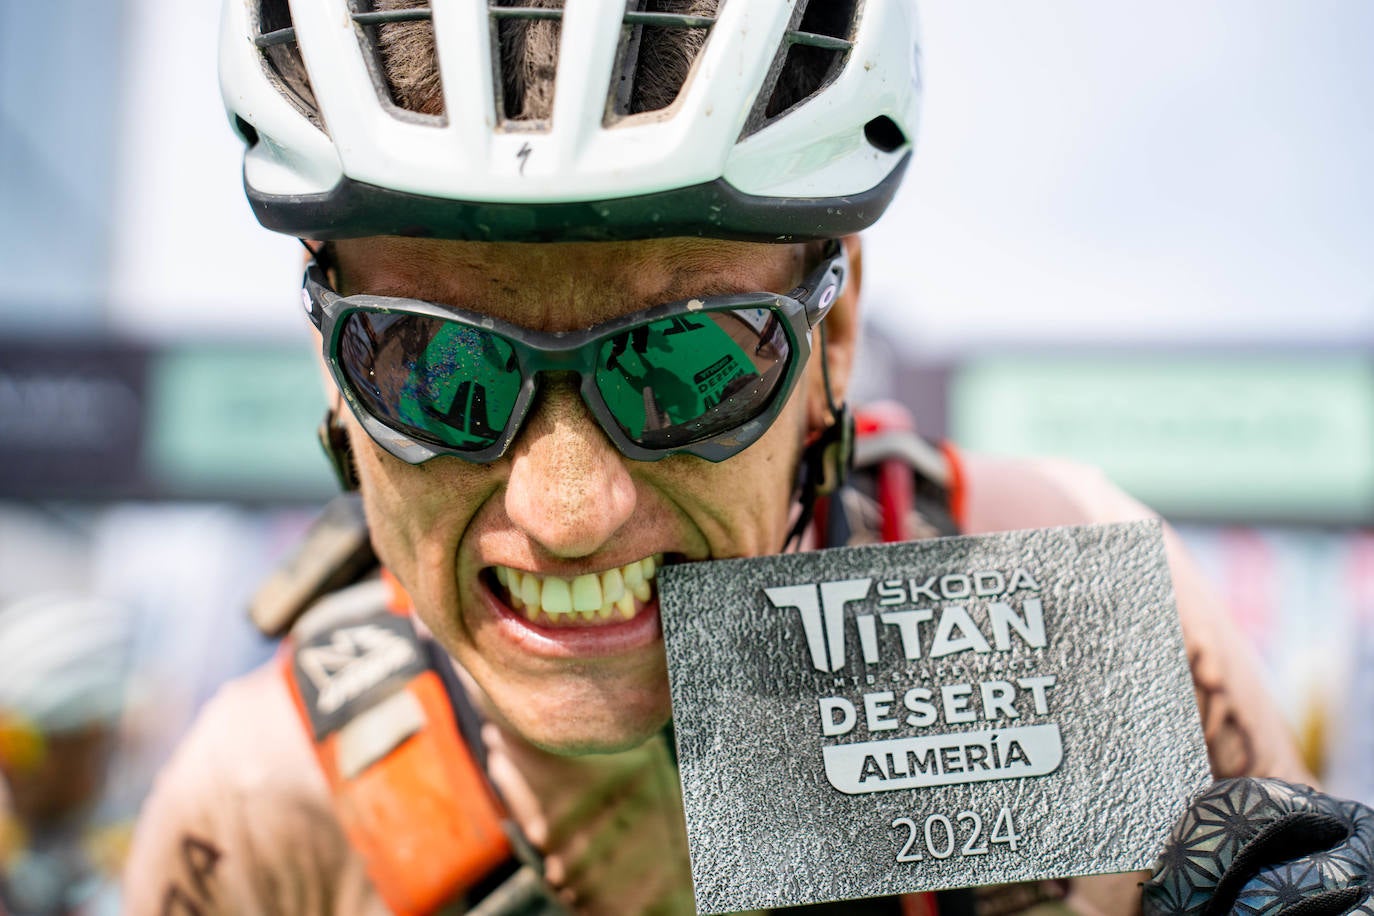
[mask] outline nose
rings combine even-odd
[[[591,555],[604,546],[633,515],[636,502],[635,485],[620,454],[606,438],[571,385],[548,385],[527,420],[525,428],[514,444],[505,497],[506,513],[513,524],[547,552],[564,559]]]

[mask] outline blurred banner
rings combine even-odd
[[[1374,360],[1369,354],[1313,351],[1240,354],[1172,353],[1126,352],[1119,354],[1047,353],[1018,357],[982,357],[956,368],[950,389],[950,434],[963,447],[1019,454],[1058,454],[1098,466],[1129,492],[1166,515],[1202,519],[1259,519],[1352,524],[1374,520]]]
[[[0,497],[35,499],[198,498],[278,502],[319,501],[332,493],[335,485],[313,436],[324,410],[321,378],[304,347],[185,344],[156,347],[107,342],[72,345],[37,342],[19,344],[0,344],[0,468]]]
[[[1359,525],[1374,523],[1374,358],[1367,353],[1314,351],[1250,353],[1131,350],[1120,354],[1087,351],[977,356],[937,368],[898,366],[894,394],[912,408],[926,436],[949,437],[966,449],[1003,453],[1057,455],[1099,466],[1120,486],[1168,517],[1204,521]],[[187,343],[156,346],[106,342],[77,345],[10,341],[0,348],[0,498],[196,498],[298,503],[324,500],[335,488],[313,435],[325,410],[321,379],[305,347]]]
[[[1185,525],[1179,530],[1191,552],[1258,653],[1269,676],[1269,688],[1296,733],[1310,767],[1325,778],[1332,791],[1367,801],[1374,800],[1374,723],[1367,714],[1374,700],[1374,533],[1359,530]]]

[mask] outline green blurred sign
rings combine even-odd
[[[958,369],[951,383],[950,428],[953,440],[970,449],[1023,454],[1059,455],[1095,464],[1130,492],[1161,511],[1193,517],[1283,519],[1342,522],[1374,520],[1374,361],[1352,355],[1231,357],[1126,355],[1094,358],[1056,356],[983,358]]]
[[[147,457],[150,473],[171,491],[195,495],[218,494],[265,498],[313,499],[330,494],[336,487],[315,436],[325,408],[322,376],[306,348],[236,348],[204,346],[172,350],[155,356],[150,367]]]

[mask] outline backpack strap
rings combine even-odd
[[[451,911],[490,916],[531,916],[564,912],[542,878],[542,862],[521,836],[487,777],[480,757],[476,715],[456,679],[446,679],[448,660],[416,632],[409,617],[390,610],[388,583],[373,577],[321,599],[296,621],[278,656],[280,667],[333,799],[338,819],[352,847],[363,857],[369,877],[389,909],[402,916]]]
[[[962,463],[956,449],[948,443],[934,444],[917,434],[914,422],[906,408],[894,402],[880,402],[856,412],[853,466],[860,477],[872,477],[870,495],[881,509],[881,524],[878,539],[884,542],[909,540],[921,536],[949,536],[961,533],[964,517],[964,492]]]
[[[378,563],[372,548],[360,497],[355,493],[344,493],[332,499],[295,548],[250,598],[249,615],[257,629],[268,637],[277,638],[286,634],[301,615],[324,596],[356,582],[376,568]]]

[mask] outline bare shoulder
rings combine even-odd
[[[1153,517],[1153,512],[1112,483],[1101,470],[1089,465],[1061,459],[989,456],[976,453],[961,453],[964,479],[966,521],[969,532],[985,532],[1032,527],[1127,521]]]
[[[1310,783],[1312,778],[1303,765],[1283,720],[1271,698],[1264,674],[1247,642],[1235,625],[1228,608],[1208,583],[1176,533],[1165,524],[1164,536],[1176,599],[1214,773],[1218,777],[1246,775],[1269,776]],[[1060,525],[1127,521],[1155,517],[1155,513],[1112,483],[1099,469],[1058,459],[1003,458],[973,454],[963,455],[967,531],[980,532]]]
[[[342,897],[365,899],[371,894],[332,813],[331,802],[309,743],[277,667],[271,663],[225,685],[207,704],[157,779],[140,816],[125,874],[126,911],[130,913],[191,912],[279,912],[306,913],[367,912],[359,908],[337,908]]]

